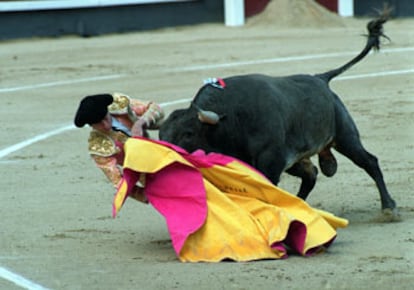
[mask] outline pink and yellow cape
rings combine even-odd
[[[145,194],[150,204],[163,215],[166,221],[174,249],[179,259],[184,262],[216,262],[226,259],[237,261],[246,261],[262,259],[277,259],[287,257],[288,249],[303,255],[309,255],[322,248],[328,247],[336,237],[336,228],[347,226],[348,222],[327,212],[311,208],[307,203],[293,195],[275,186],[259,172],[248,165],[234,158],[214,153],[206,154],[200,150],[191,154],[180,148],[169,143],[141,138],[130,138],[125,145],[124,175],[113,202],[113,217],[119,212],[129,193],[138,180],[141,173],[145,173],[146,179]]]

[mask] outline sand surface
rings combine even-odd
[[[96,93],[120,91],[138,98],[155,100],[163,105],[167,113],[176,108],[185,107],[201,85],[204,78],[256,72],[280,76],[297,73],[318,73],[341,65],[363,48],[366,19],[338,19],[334,17],[322,25],[309,18],[308,25],[280,25],[264,18],[249,22],[243,27],[226,27],[221,24],[211,24],[91,38],[66,37],[51,39],[31,39],[1,42],[0,49],[2,64],[0,71],[1,122],[0,155],[1,196],[0,209],[0,269],[7,269],[46,288],[55,289],[320,289],[411,289],[414,281],[414,196],[410,189],[414,181],[414,81],[414,19],[394,20],[386,24],[385,31],[393,42],[385,42],[381,52],[372,54],[332,83],[332,87],[341,97],[356,121],[366,148],[378,157],[390,192],[398,204],[403,220],[399,223],[382,223],[378,221],[380,210],[379,196],[374,184],[367,174],[343,157],[336,153],[339,165],[337,174],[332,179],[321,175],[308,201],[312,206],[327,210],[350,221],[349,227],[338,231],[338,238],[327,252],[308,258],[293,255],[285,260],[186,264],[179,262],[174,254],[163,218],[150,206],[131,201],[125,204],[118,218],[111,219],[111,203],[114,190],[101,172],[95,168],[87,153],[88,128],[74,129],[71,125],[79,101],[83,96]],[[292,192],[297,192],[299,180],[283,174],[280,186]],[[20,289],[9,276],[0,277],[0,289]]]

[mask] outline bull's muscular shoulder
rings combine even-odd
[[[117,154],[119,150],[116,146],[114,141],[110,136],[103,134],[98,131],[94,130],[92,130],[89,137],[88,142],[88,149],[90,154],[95,155],[106,157],[108,157]]]

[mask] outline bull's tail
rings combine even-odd
[[[369,33],[367,37],[367,41],[365,46],[363,50],[355,57],[350,61],[340,67],[326,72],[321,74],[317,74],[316,76],[326,81],[327,83],[334,78],[344,72],[364,58],[371,50],[373,48],[378,51],[380,47],[380,38],[383,37],[389,39],[383,32],[383,25],[388,19],[389,11],[384,11],[381,16],[374,20],[370,21],[367,25],[367,29]]]

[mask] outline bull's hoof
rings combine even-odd
[[[334,158],[330,158],[322,157],[320,155],[319,161],[319,165],[322,172],[325,176],[330,177],[331,177],[336,173],[337,169],[337,163],[336,159],[332,156]]]
[[[386,208],[382,210],[382,214],[379,218],[379,221],[382,222],[398,222],[402,221],[402,218],[397,208]]]

